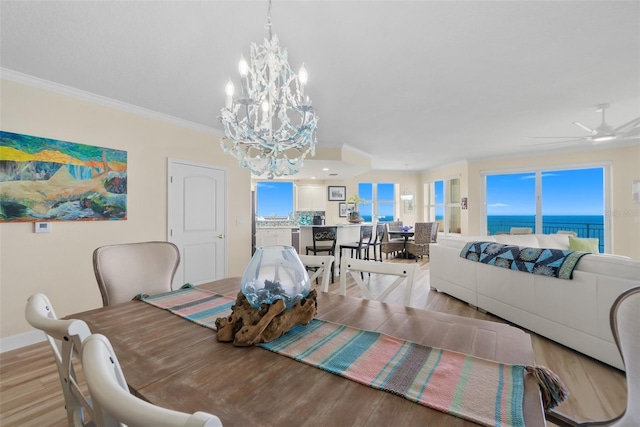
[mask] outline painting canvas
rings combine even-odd
[[[125,220],[127,216],[127,151],[118,150],[0,131],[0,221],[5,222],[89,220]]]

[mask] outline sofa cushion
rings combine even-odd
[[[536,248],[539,247],[538,242],[536,235],[532,234],[526,234],[524,235],[497,235],[493,236],[496,242],[509,245],[521,246],[528,247],[532,247]]]
[[[535,234],[538,241],[538,247],[543,248],[549,248],[567,250],[569,249],[569,236],[565,234]]]
[[[599,238],[580,238],[572,236],[569,236],[569,249],[579,251],[587,252],[596,254],[599,253]]]

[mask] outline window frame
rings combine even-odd
[[[461,208],[460,204],[461,192],[461,179],[459,175],[425,181],[423,184],[423,198],[424,202],[423,211],[423,221],[432,222],[436,221],[440,223],[439,231],[447,235],[461,235]],[[438,182],[442,182],[442,194],[443,199],[440,204],[435,200],[436,194],[435,187]],[[450,229],[454,210],[458,213],[458,228],[457,232],[451,232]],[[457,181],[458,190],[457,195],[458,200],[453,200],[452,191],[452,182]],[[437,213],[438,209],[442,209],[442,220],[437,220]]]
[[[379,222],[389,222],[387,221],[379,221],[380,214],[379,210],[380,204],[386,204],[384,205],[392,204],[393,218],[392,220],[398,217],[398,203],[396,199],[399,197],[398,188],[399,184],[395,182],[382,181],[376,182],[363,181],[357,183],[359,197],[363,198],[360,192],[360,185],[370,185],[372,197],[370,202],[365,205],[371,205],[371,222],[375,224]],[[387,185],[391,185],[393,189],[393,199],[391,200],[383,199],[385,200],[378,199],[378,186],[382,184]]]
[[[482,207],[480,226],[481,226],[481,235],[486,236],[488,232],[487,201],[487,176],[492,175],[520,174],[527,173],[535,174],[535,232],[543,229],[542,218],[543,213],[542,208],[543,191],[542,184],[542,175],[545,173],[569,170],[602,168],[603,172],[603,250],[604,253],[609,253],[611,246],[611,238],[612,234],[611,223],[611,215],[606,214],[611,211],[611,197],[612,189],[610,185],[611,179],[611,162],[597,162],[595,163],[573,164],[567,165],[563,164],[550,166],[492,170],[484,170],[480,171],[482,183],[480,191],[480,197],[483,202]]]

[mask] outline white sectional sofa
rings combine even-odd
[[[527,235],[500,235],[457,238],[453,237],[440,237],[437,244],[430,244],[430,283],[432,288],[450,295],[511,322],[622,370],[623,365],[610,329],[609,312],[612,304],[617,296],[631,287],[640,286],[640,261],[626,257],[606,254],[587,254],[580,259],[574,271],[572,280],[568,280],[517,271],[460,258],[460,252],[468,241],[493,241],[505,244],[529,247],[569,249],[568,235],[558,234],[554,235],[531,234]]]

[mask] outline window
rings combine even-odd
[[[393,221],[395,216],[395,184],[391,183],[377,183],[377,196],[376,200],[377,204],[377,220],[380,222],[386,222]]]
[[[370,202],[361,204],[359,208],[361,215],[366,222],[385,222],[392,221],[395,217],[395,183],[358,183],[358,193],[359,197]],[[375,221],[373,220],[375,216]]]
[[[369,201],[369,203],[360,203],[359,210],[360,214],[365,222],[372,222],[373,204],[374,197],[373,194],[373,184],[369,183],[358,183],[358,196],[364,200]]]
[[[508,233],[512,227],[529,227],[534,233],[553,234],[562,231],[573,231],[580,237],[598,238],[602,253],[606,245],[605,220],[605,180],[607,167],[595,167],[557,170],[547,169],[543,170],[485,175],[486,212],[485,221],[488,235]]]
[[[293,182],[277,181],[258,181],[256,187],[256,212],[257,216],[267,219],[285,219],[293,217],[294,207],[294,203]]]
[[[440,223],[439,230],[447,233],[461,233],[460,212],[460,178],[454,178],[445,180],[426,183],[424,188],[425,194],[425,205],[424,210],[425,221],[437,221]]]
[[[509,234],[511,227],[529,227],[535,230],[536,200],[536,185],[535,174],[529,172],[523,173],[488,175],[486,179],[486,203],[488,230],[488,235],[503,234]]]

